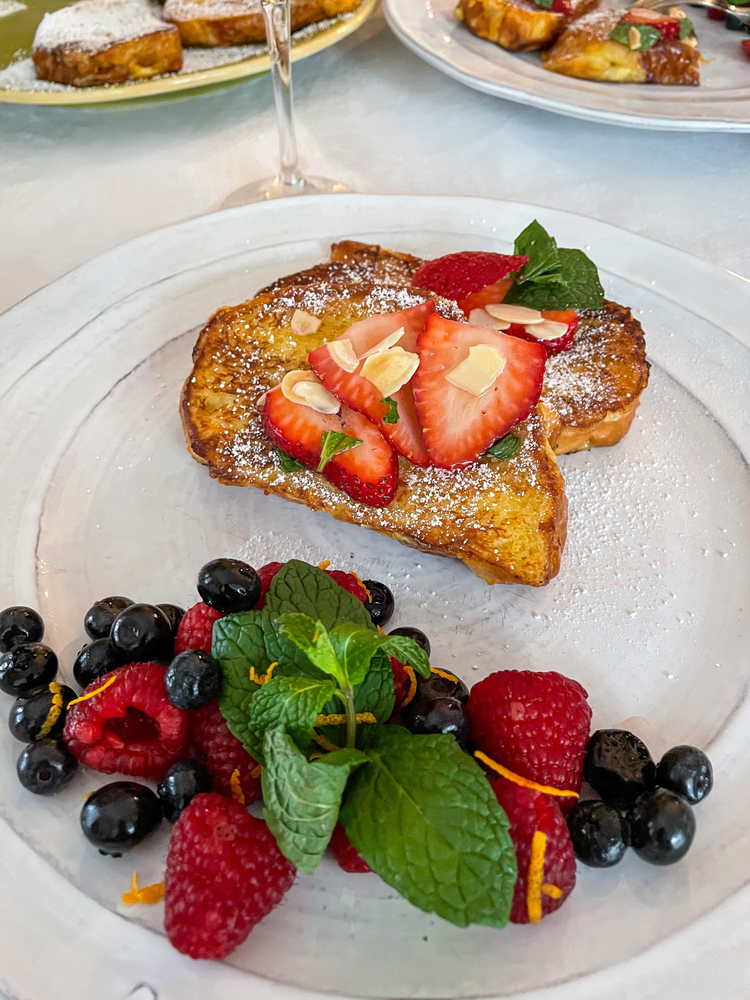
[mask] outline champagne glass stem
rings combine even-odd
[[[299,169],[294,117],[291,58],[291,27],[290,0],[261,0],[261,4],[271,64],[272,80],[279,138],[279,168],[278,181],[282,186],[297,187],[304,185],[304,179]]]

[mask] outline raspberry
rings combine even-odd
[[[98,695],[71,706],[68,712],[63,733],[66,744],[80,762],[98,771],[109,774],[114,773],[160,779],[173,763],[185,756],[189,737],[188,714],[175,707],[167,697],[164,684],[165,668],[155,663],[138,663],[119,668],[94,680],[85,690],[86,694],[101,687],[114,677],[114,682]]]
[[[526,256],[515,256],[476,251],[467,251],[447,255],[421,265],[414,274],[411,282],[414,287],[423,287],[449,299],[460,300],[504,278],[523,267],[529,261]]]
[[[342,825],[338,823],[335,828],[329,845],[331,852],[339,865],[344,871],[351,873],[369,873],[371,869],[365,860],[351,843]]]
[[[199,710],[190,713],[192,728],[192,740],[197,757],[207,768],[211,776],[213,790],[229,797],[233,797],[231,779],[235,770],[239,770],[239,784],[245,800],[245,804],[249,805],[261,797],[261,780],[259,775],[253,777],[253,773],[258,767],[257,763],[247,752],[239,740],[230,732],[215,700]]]
[[[262,609],[265,605],[265,599],[267,592],[274,577],[283,567],[286,563],[276,562],[271,562],[258,569],[257,572],[261,582],[261,595],[255,606],[255,609]]]
[[[473,740],[479,750],[510,770],[537,783],[580,792],[585,749],[589,734],[591,713],[585,689],[578,683],[555,672],[540,672],[507,670],[495,672],[472,688],[466,710],[471,722]],[[571,798],[561,808],[571,808],[575,801]]]
[[[510,918],[513,923],[535,922],[560,907],[574,887],[576,876],[576,861],[567,825],[556,800],[551,796],[520,786],[501,777],[491,783],[499,803],[506,813],[510,822],[510,834],[516,849],[518,876],[514,892]],[[534,834],[538,831],[545,835],[540,891],[536,894],[528,892],[530,864]],[[535,913],[535,905],[542,908]]]
[[[337,570],[325,570],[326,573],[341,587],[363,603],[367,600],[367,592],[355,575]]]
[[[190,649],[200,649],[208,653],[212,653],[212,636],[213,626],[216,621],[224,616],[222,613],[200,601],[185,613],[179,625],[175,639],[175,655]]]
[[[165,927],[170,941],[177,950],[194,958],[222,959],[243,942],[255,925],[279,903],[294,881],[295,869],[281,853],[264,821],[249,815],[244,807],[215,793],[204,793],[196,796],[181,814],[173,828],[166,865],[165,886]]]
[[[392,666],[395,700],[395,709],[400,709],[410,692],[411,686],[411,677],[402,663],[393,657],[389,657]]]

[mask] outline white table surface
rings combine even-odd
[[[750,135],[657,133],[590,124],[498,100],[463,87],[420,61],[394,40],[379,12],[360,31],[338,45],[297,65],[295,72],[300,148],[304,166],[312,173],[335,176],[357,191],[476,195],[514,199],[576,211],[665,242],[750,278]],[[217,207],[233,189],[274,172],[277,146],[270,78],[266,76],[217,92],[162,103],[74,109],[0,105],[0,200],[3,237],[0,241],[0,311],[84,261],[129,238]]]
[[[379,13],[353,37],[297,66],[295,73],[300,145],[304,166],[312,173],[338,177],[357,191],[468,194],[528,201],[582,213],[659,240],[750,278],[750,136],[645,132],[586,123],[501,101],[464,88],[426,65],[395,42]],[[0,105],[0,311],[88,259],[132,237],[215,208],[237,187],[275,171],[276,139],[270,78],[264,77],[215,93],[157,104],[76,109]],[[747,953],[749,886],[721,910],[660,947],[662,960],[682,967],[676,994],[659,1000],[741,1000],[750,990]],[[634,963],[626,963],[618,999],[656,997]],[[581,985],[580,1000],[599,999],[595,977]],[[717,963],[724,969],[720,995],[714,989]]]

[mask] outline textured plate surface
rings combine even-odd
[[[519,54],[507,52],[498,46],[475,36],[453,17],[454,0],[385,0],[385,11],[390,26],[405,45],[436,68],[468,86],[492,95],[574,117],[639,128],[698,131],[750,131],[750,76],[747,59],[739,46],[744,34],[725,30],[723,23],[707,20],[703,11],[688,12],[695,24],[701,50],[709,65],[701,66],[701,84],[697,87],[602,83],[569,78],[543,69],[538,53]],[[601,6],[626,6],[605,0]]]
[[[750,590],[750,447],[749,284],[676,251],[590,220],[533,206],[459,198],[340,196],[267,202],[190,221],[134,240],[71,272],[0,317],[0,519],[0,607],[21,601],[40,607],[67,677],[83,636],[82,617],[92,600],[114,592],[149,601],[194,602],[194,574],[207,558],[225,553],[263,562],[297,556],[389,582],[398,600],[394,624],[418,624],[432,637],[434,664],[458,670],[470,684],[499,667],[560,669],[588,687],[597,727],[632,719],[657,756],[669,745],[688,741],[708,748],[716,768],[716,789],[698,812],[698,835],[687,860],[675,869],[649,868],[632,855],[612,871],[580,870],[578,888],[564,908],[537,927],[456,929],[407,905],[374,876],[348,876],[326,859],[314,877],[301,876],[283,903],[223,965],[191,962],[173,951],[161,932],[162,906],[126,908],[119,901],[134,867],[145,884],[161,877],[168,830],[122,859],[101,858],[76,827],[83,794],[107,780],[86,771],[51,801],[27,795],[17,783],[12,763],[20,748],[0,726],[0,988],[32,1000],[120,1000],[145,981],[161,1000],[225,1000],[310,997],[317,991],[345,997],[455,998],[525,996],[562,1000],[621,996],[622,962],[629,959],[628,1000],[689,995],[650,991],[674,984],[685,963],[680,937],[725,908],[750,878],[748,657]],[[243,300],[272,279],[323,258],[332,239],[350,236],[429,256],[466,247],[508,250],[514,236],[536,215],[564,246],[584,246],[599,265],[609,295],[634,307],[646,330],[653,377],[632,431],[619,446],[561,459],[570,501],[569,539],[560,576],[545,589],[488,587],[457,562],[418,554],[390,540],[256,492],[219,486],[185,451],[176,406],[197,332],[215,307]],[[712,998],[725,997],[718,968]]]

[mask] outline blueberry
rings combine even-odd
[[[724,23],[724,27],[729,30],[736,31],[745,31],[746,26],[741,19],[729,13],[727,13]]]
[[[178,654],[172,661],[166,673],[165,680],[166,693],[169,699],[177,708],[188,711],[201,708],[218,697],[222,689],[223,677],[221,667],[213,657],[205,651],[191,649]]]
[[[160,824],[163,814],[161,802],[155,793],[145,786],[132,781],[117,781],[101,787],[87,798],[82,808],[80,816],[81,827],[88,840],[98,848],[101,854],[108,854],[117,857],[138,844],[155,831]]]
[[[470,736],[470,726],[469,721],[464,712],[462,703],[455,698],[441,697],[433,700],[419,702],[409,709],[407,717],[407,726],[414,734],[450,734],[455,737],[462,749],[467,749]]]
[[[634,804],[628,817],[631,833],[631,844],[636,853],[645,861],[658,865],[666,865],[676,863],[687,853],[695,834],[695,819],[690,804],[681,795],[664,788],[656,788],[640,796]]]
[[[54,739],[61,736],[69,703],[78,696],[70,687],[53,683],[26,698],[18,698],[12,706],[9,718],[9,728],[12,735],[17,739],[25,743],[47,738]]]
[[[210,792],[212,788],[211,777],[204,765],[194,759],[188,759],[177,762],[169,769],[158,787],[158,793],[163,807],[164,815],[168,822],[174,823],[181,813],[195,796],[202,793]]]
[[[713,772],[710,760],[700,749],[687,745],[679,745],[666,752],[657,766],[656,775],[656,784],[683,796],[692,805],[698,803],[708,795],[713,785]]]
[[[453,698],[465,705],[469,698],[469,689],[463,681],[449,671],[443,671],[437,672],[433,670],[427,679],[417,675],[417,682],[416,701],[431,700],[446,697]]]
[[[598,800],[586,800],[576,804],[567,818],[567,822],[576,857],[588,866],[602,868],[611,866],[619,862],[627,849],[629,838],[629,827],[626,819],[614,805]]]
[[[173,636],[176,636],[179,625],[185,613],[185,609],[173,604],[158,604],[157,606],[166,616],[170,623]]]
[[[370,615],[373,624],[383,627],[391,618],[395,608],[395,600],[391,591],[385,584],[371,580],[362,581],[369,594],[364,604]]]
[[[114,621],[121,611],[135,603],[128,598],[117,596],[111,596],[96,602],[87,612],[84,619],[84,628],[89,637],[94,640],[109,637]]]
[[[121,665],[121,661],[117,657],[108,639],[98,639],[82,648],[75,661],[73,668],[73,672],[76,682],[83,688],[87,687],[90,683]]]
[[[631,802],[655,784],[655,765],[645,744],[633,734],[625,730],[609,729],[596,731],[587,743],[583,777],[605,800]]]
[[[16,697],[28,697],[40,688],[45,687],[55,678],[58,670],[58,658],[50,648],[38,642],[34,642],[16,646],[0,658],[0,690]]]
[[[7,652],[16,646],[23,643],[40,642],[43,637],[45,628],[42,618],[36,611],[28,607],[20,606],[8,607],[0,612],[0,653]]]
[[[132,604],[118,614],[112,626],[110,640],[116,656],[122,662],[168,661],[173,657],[174,642],[169,621],[164,613],[156,606],[145,604]]]
[[[62,739],[42,739],[28,745],[21,753],[17,762],[17,773],[22,786],[34,794],[54,794],[67,785],[78,767],[78,761],[69,750]]]
[[[261,592],[261,581],[256,571],[246,563],[235,559],[221,558],[210,561],[201,568],[198,578],[198,592],[204,602],[222,613],[237,613],[252,609],[260,598]]]
[[[388,635],[397,635],[404,636],[411,639],[419,645],[425,652],[429,656],[431,652],[431,645],[427,636],[419,629],[415,627],[406,626],[393,629]]]

